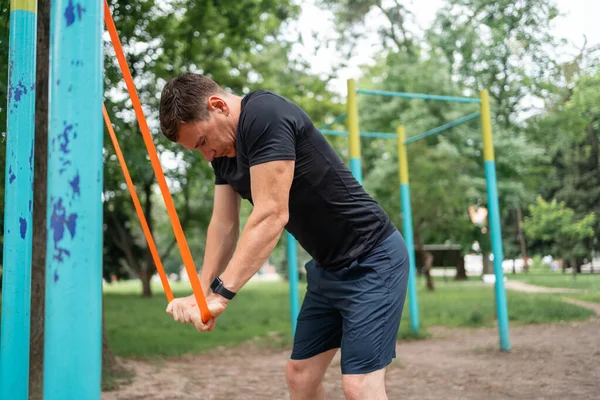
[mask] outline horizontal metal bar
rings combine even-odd
[[[341,121],[345,119],[347,115],[348,114],[344,113],[337,117],[330,123],[323,125],[317,129],[324,129],[328,128],[336,123]]]
[[[361,137],[375,138],[396,139],[397,137],[396,133],[373,132],[360,132],[359,135]],[[337,136],[348,136],[348,131],[341,131],[321,129],[322,135]]]
[[[427,137],[438,134],[446,130],[461,124],[465,123],[474,119],[480,117],[480,112],[475,112],[475,113],[462,117],[456,120],[438,127],[409,138],[405,142],[405,144],[409,144],[424,138]]]
[[[376,95],[414,99],[434,100],[454,102],[465,103],[472,103],[479,104],[481,99],[475,98],[438,95],[421,94],[417,93],[395,92],[388,91],[374,90],[357,89],[357,93],[372,95]]]

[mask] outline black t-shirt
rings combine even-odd
[[[212,161],[216,184],[228,184],[244,198],[252,202],[249,168],[254,165],[275,160],[295,160],[295,170],[289,198],[289,220],[286,228],[317,263],[326,268],[337,269],[345,266],[386,238],[395,228],[388,216],[376,201],[372,199],[358,182],[324,137],[301,108],[289,100],[272,92],[261,90],[246,95],[243,99],[237,134],[237,156],[233,158],[221,157]]]

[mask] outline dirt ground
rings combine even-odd
[[[459,399],[463,400],[478,399],[600,399],[600,317],[595,317],[584,322],[510,327],[512,352],[500,352],[498,346],[498,334],[496,329],[433,329],[433,339],[409,342],[398,342],[397,350],[398,357],[388,369],[386,380],[389,399]],[[103,400],[177,400],[288,399],[284,372],[289,350],[262,350],[249,345],[227,351],[219,356],[213,354],[183,357],[158,363],[127,361],[126,366],[135,369],[136,376],[133,383],[117,391],[103,393]],[[327,399],[343,400],[338,353],[326,375],[324,383]],[[590,305],[600,315],[600,305]]]

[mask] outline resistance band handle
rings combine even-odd
[[[153,140],[148,127],[129,67],[127,63],[110,9],[107,0],[104,0],[104,17],[106,26],[111,38],[116,54],[134,109],[159,187],[161,191],[174,232],[193,291],[196,300],[199,307],[202,320],[205,323],[212,318],[207,305],[188,245],[186,240],[162,169]]]

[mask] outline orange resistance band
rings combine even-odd
[[[124,53],[110,10],[107,0],[105,2],[104,19],[114,47],[116,54],[137,118],[143,137],[165,204],[183,260],[194,294],[196,300],[200,310],[202,321],[206,322],[212,318],[206,302],[189,247],[186,240],[158,157],[156,149],[145,118],[143,111]]]
[[[137,213],[152,256],[161,280],[169,304],[174,298],[170,285],[165,272],[156,247],[141,205],[127,167],[108,114],[105,106],[103,103],[103,116],[119,162],[122,170],[131,196]]]

